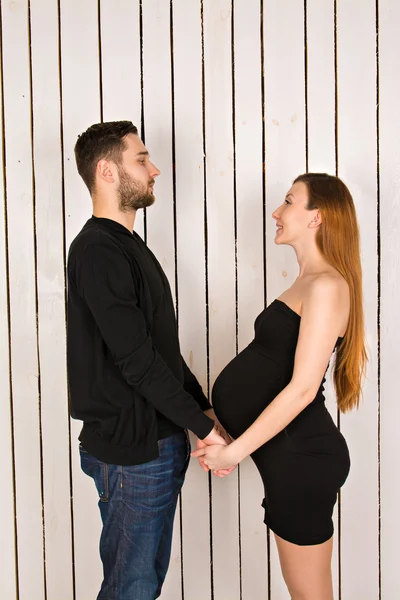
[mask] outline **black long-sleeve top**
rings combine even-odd
[[[158,441],[186,427],[203,439],[211,430],[214,422],[202,412],[211,407],[198,382],[185,363],[180,353],[175,314],[169,283],[158,261],[139,236],[118,223],[108,219],[92,217],[71,244],[68,259],[67,363],[70,396],[71,416],[84,422],[79,439],[88,452],[102,461],[114,464],[132,465],[154,460],[158,455]]]

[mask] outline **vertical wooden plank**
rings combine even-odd
[[[277,0],[272,0],[265,5],[264,16],[265,61],[266,143],[267,238],[267,298],[269,303],[277,297],[293,283],[298,271],[295,256],[292,249],[288,247],[276,247],[274,243],[275,231],[275,223],[271,217],[273,210],[281,204],[294,178],[306,170],[305,149],[305,79],[304,56],[304,6],[302,2],[293,3],[290,10],[282,3]],[[282,578],[275,543],[271,538],[271,599],[278,600],[289,598],[287,590]]]
[[[12,431],[12,401],[10,383],[9,336],[10,336],[8,299],[9,289],[6,214],[7,199],[6,194],[6,178],[4,148],[4,111],[3,98],[4,94],[2,66],[3,56],[2,30],[1,23],[2,17],[0,13],[0,130],[2,138],[0,154],[0,304],[0,449],[0,468],[4,485],[2,497],[1,512],[0,543],[0,577],[4,597],[12,599],[17,598],[17,581],[16,532],[16,524],[14,510],[14,453]]]
[[[19,595],[20,600],[27,600],[33,597],[42,600],[45,596],[45,584],[43,554],[43,546],[40,430],[39,377],[37,354],[35,256],[33,217],[31,125],[30,61],[29,56],[28,2],[2,4],[3,46],[3,69],[7,180],[7,197],[13,200],[7,205],[9,262],[10,268],[11,335],[11,352],[16,481],[16,506],[17,510]]]
[[[176,295],[175,234],[173,168],[172,160],[173,144],[173,133],[172,122],[173,116],[171,66],[171,41],[170,4],[159,0],[147,0],[143,5],[143,84],[146,146],[150,153],[151,159],[162,173],[156,180],[155,189],[156,203],[146,211],[147,243],[160,262],[169,280],[174,300]],[[170,565],[163,591],[164,597],[173,599],[181,597],[181,561],[180,538],[180,518],[178,509],[174,524],[174,534]]]
[[[308,167],[309,172],[325,172],[331,174],[335,174],[336,163],[335,158],[336,151],[335,144],[335,68],[334,45],[334,1],[322,2],[315,0],[307,0],[306,44],[307,60],[306,82],[307,86],[307,117],[308,133],[307,137]],[[339,597],[339,542],[340,538],[338,518],[338,504],[336,504],[334,516],[335,537],[332,564],[332,572],[334,584],[335,596]],[[327,373],[325,389],[326,405],[335,421],[337,420],[337,403],[332,378],[331,368]]]
[[[82,133],[88,126],[101,120],[99,69],[99,51],[97,3],[77,0],[60,0],[61,18],[61,53],[64,147],[64,170],[66,245],[68,249],[71,242],[92,213],[91,201],[87,190],[76,169],[74,147],[78,134]],[[75,573],[76,583],[76,600],[85,600],[95,598],[100,588],[102,573],[98,547],[101,527],[100,515],[97,506],[97,496],[93,481],[82,473],[79,462],[78,437],[82,425],[81,421],[73,421],[71,427],[74,509]]]
[[[234,7],[234,100],[237,246],[238,318],[238,352],[242,350],[254,338],[254,320],[264,307],[263,204],[262,178],[263,174],[261,70],[260,0],[246,2],[235,0]],[[261,503],[264,496],[262,481],[252,461],[248,459],[240,465],[240,513],[242,596],[244,600],[267,597],[266,528],[263,521],[264,515]]]
[[[63,102],[65,165],[66,221],[67,246],[70,243],[92,212],[91,200],[86,187],[77,172],[73,150],[78,136],[89,126],[101,120],[100,103],[98,24],[98,13],[96,3],[83,3],[78,0],[61,0],[61,50]],[[82,46],[76,43],[77,38],[85,41],[84,52]]]
[[[101,0],[100,20],[101,34],[102,64],[103,113],[104,121],[130,120],[137,126],[140,137],[141,127],[141,92],[140,39],[139,6],[138,0],[119,0],[117,10],[114,0]],[[135,222],[135,229],[143,238],[143,217],[144,211],[138,211]],[[129,29],[129,35],[125,34]]]
[[[335,174],[335,87],[334,54],[334,7],[333,0],[322,2],[315,0],[307,0],[307,97],[308,119],[308,155],[310,172],[325,172]]]
[[[233,192],[233,156],[231,22],[231,3],[227,0],[204,0],[204,38],[206,173],[207,206],[208,262],[209,307],[210,373],[211,384],[226,365],[235,355],[236,345],[235,276],[235,244]],[[215,598],[238,599],[240,594],[238,510],[238,482],[236,473],[222,480],[213,478],[212,494],[213,568]]]
[[[400,65],[400,43],[398,35],[398,24],[400,17],[400,5],[395,2],[379,2],[379,88],[380,206],[381,289],[380,324],[381,344],[380,348],[381,366],[381,503],[382,525],[382,589],[380,598],[387,599],[400,597],[400,584],[398,574],[397,543],[400,533],[400,517],[398,509],[398,500],[400,489],[400,475],[398,465],[400,450],[400,442],[398,434],[398,424],[400,420],[400,410],[397,398],[397,382],[400,330],[400,321],[398,307],[396,300],[400,293],[400,244],[399,240],[400,220],[400,139],[398,133],[400,126],[400,108],[398,100],[399,87],[398,76]]]
[[[173,295],[175,295],[175,259],[174,236],[174,205],[172,167],[172,119],[171,74],[170,23],[170,5],[160,0],[149,0],[143,3],[143,75],[146,146],[150,152],[151,158],[162,173],[156,180],[155,193],[157,199],[154,205],[147,210],[147,242],[159,260],[170,282]]]
[[[31,0],[31,6],[34,150],[34,165],[36,208],[37,262],[40,357],[42,430],[43,446],[44,504],[47,596],[60,600],[69,600],[73,597],[72,574],[72,551],[69,468],[69,433],[66,376],[64,260],[60,133],[60,98],[58,56],[58,22],[57,5],[50,0],[41,1]]]
[[[182,353],[191,369],[197,376],[205,392],[207,392],[207,358],[205,286],[204,191],[202,90],[202,52],[200,3],[194,3],[183,0],[173,0],[175,128],[176,176],[177,263],[179,310],[179,334]],[[198,464],[197,460],[191,460],[182,494],[182,529],[184,598],[188,600],[206,600],[211,598],[209,498],[208,478]],[[188,85],[187,70],[190,64],[190,85]]]
[[[355,200],[361,231],[365,315],[369,360],[367,378],[364,388],[364,398],[360,410],[342,418],[341,429],[349,444],[352,467],[348,481],[342,491],[342,529],[341,568],[342,572],[341,593],[342,598],[360,598],[371,600],[378,598],[378,536],[377,387],[377,199],[376,94],[376,43],[375,2],[358,0],[351,3],[341,1],[337,3],[338,47],[338,155],[339,175],[346,182]],[[354,77],[355,73],[362,73],[362,77]],[[362,556],[362,561],[353,559]]]
[[[274,243],[275,231],[275,223],[271,217],[273,210],[281,204],[294,178],[305,171],[305,90],[304,53],[304,18],[303,3],[299,2],[294,3],[289,12],[281,2],[273,0],[265,5],[264,19],[265,37],[266,133],[267,226],[267,252],[268,256],[267,271],[267,291],[268,303],[279,296],[286,288],[290,286],[297,275],[297,265],[294,254],[291,248],[276,247]],[[290,44],[286,43],[290,37]]]
[[[119,0],[117,11],[113,0],[101,0],[101,37],[102,59],[103,105],[103,111],[104,121],[131,120],[140,130],[141,110],[140,67],[140,42],[139,19],[139,8],[137,0],[133,2],[129,0]],[[131,35],[124,35],[128,28]]]

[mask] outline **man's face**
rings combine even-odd
[[[125,139],[127,147],[122,154],[122,163],[117,165],[119,181],[117,191],[119,199],[119,209],[123,212],[144,208],[153,204],[155,197],[153,192],[155,179],[160,173],[156,166],[149,161],[149,154],[139,137],[133,134],[129,134]]]

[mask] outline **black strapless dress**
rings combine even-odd
[[[252,454],[252,458],[262,477],[265,493],[263,504],[265,511],[265,523],[281,538],[299,545],[314,545],[327,541],[333,534],[332,514],[338,491],[347,478],[350,466],[348,449],[344,438],[337,428],[325,406],[324,399],[324,378],[314,400],[282,431]],[[232,437],[237,438],[248,428],[275,397],[291,380],[301,317],[280,300],[275,300],[255,320],[255,339],[228,364],[218,377],[212,390],[212,401],[217,417]]]

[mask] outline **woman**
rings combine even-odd
[[[339,408],[343,413],[358,406],[366,360],[364,337],[361,274],[358,226],[353,201],[349,191],[340,179],[326,174],[305,174],[297,178],[282,204],[273,214],[277,227],[275,243],[294,247],[299,265],[299,274],[293,285],[263,311],[256,319],[254,341],[228,364],[216,380],[213,390],[213,404],[217,418],[235,440],[228,446],[209,446],[193,452],[206,467],[222,475],[250,454],[258,469],[265,487],[265,522],[275,534],[283,576],[293,600],[333,600],[331,565],[333,525],[332,514],[338,491],[347,478],[350,465],[347,444],[324,406],[324,379],[331,355],[335,350],[334,380]]]

